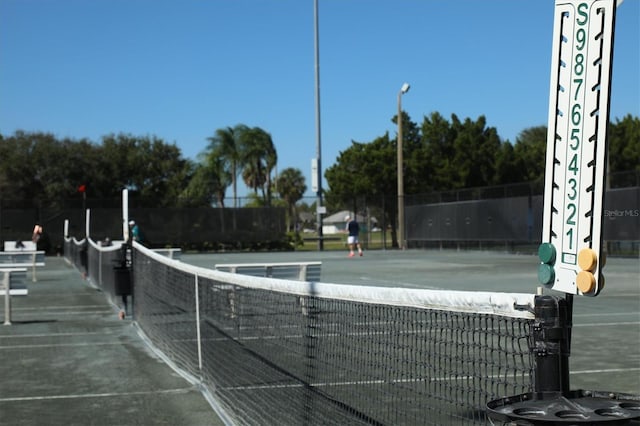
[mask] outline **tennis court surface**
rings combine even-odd
[[[178,375],[145,343],[129,320],[118,321],[116,309],[106,301],[108,295],[97,291],[61,258],[49,259],[27,297],[13,298],[13,325],[0,328],[1,373],[0,412],[16,424],[80,424],[170,424],[181,425],[224,424],[201,392],[203,384],[216,383],[209,395],[220,397],[214,404],[224,420],[239,424],[487,424],[483,414],[474,409],[497,392],[502,396],[524,392],[531,370],[526,344],[530,319],[476,319],[475,313],[444,315],[376,304],[373,308],[340,295],[336,300],[320,298],[325,283],[337,283],[361,298],[395,299],[399,294],[423,296],[422,290],[536,293],[537,256],[488,252],[418,251],[366,251],[364,257],[348,258],[346,252],[330,252],[183,254],[180,267],[142,251],[135,258],[137,275],[135,281],[136,319],[148,340],[186,374]],[[570,365],[571,388],[640,394],[640,265],[637,259],[610,259],[604,272],[608,285],[597,298],[575,297]],[[290,295],[264,290],[253,277],[228,277],[201,271],[198,267],[213,268],[216,264],[293,262],[322,261],[321,284],[289,283]],[[225,408],[233,405],[243,415],[228,417]],[[459,347],[451,342],[460,338],[468,343]],[[270,412],[285,413],[286,417],[270,417]],[[185,379],[195,377],[202,381],[197,385]],[[196,310],[189,305],[195,295]]]
[[[29,296],[12,298],[12,325],[0,326],[0,425],[217,425],[222,424],[198,388],[177,374],[144,344],[130,320],[119,321],[116,311],[103,293],[90,286],[80,272],[60,257],[48,257],[46,266],[38,271],[38,282],[28,282]],[[0,308],[4,319],[4,302]]]
[[[347,258],[347,252],[240,253],[226,254],[184,255],[182,261],[196,265],[210,267],[218,263],[322,261],[321,282],[375,286],[474,291],[535,293],[538,285],[536,274],[539,260],[536,254],[510,254],[492,251],[418,250],[401,251],[366,251],[363,257]],[[607,390],[640,394],[640,260],[636,258],[609,258],[604,271],[606,286],[598,297],[574,296],[572,345],[570,361],[571,373],[571,388]]]

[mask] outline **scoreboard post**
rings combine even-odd
[[[597,296],[604,286],[602,271],[604,261],[602,223],[606,173],[607,137],[611,80],[611,71],[616,5],[616,0],[556,0],[555,6],[546,161],[542,243],[539,248],[538,281],[545,286],[561,292],[591,296]]]

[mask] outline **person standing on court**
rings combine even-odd
[[[130,234],[129,236],[132,241],[136,241],[140,243],[142,242],[141,234],[140,231],[139,227],[135,221],[133,220],[132,220],[129,222]]]
[[[41,237],[43,232],[43,227],[38,223],[35,224],[32,236],[32,242],[37,244]]]
[[[363,252],[359,240],[359,225],[355,218],[352,218],[348,215],[344,218],[347,223],[346,228],[348,235],[347,242],[350,250],[349,257],[353,257],[355,254],[355,249],[357,248],[359,256],[363,256]]]

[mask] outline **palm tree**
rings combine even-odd
[[[224,201],[226,189],[232,181],[232,176],[225,164],[224,159],[210,154],[205,158],[204,167],[207,172],[206,175],[208,178],[209,187],[211,192],[211,198],[220,205],[220,207],[224,208]]]
[[[244,164],[243,173],[243,179],[247,186],[253,189],[256,194],[260,188],[266,206],[271,206],[271,174],[277,163],[277,154],[270,134],[258,127],[253,127],[242,134],[242,148]]]
[[[223,161],[226,165],[227,170],[231,177],[233,196],[233,207],[237,208],[237,178],[244,166],[244,155],[242,142],[243,136],[249,129],[246,125],[239,124],[234,127],[229,127],[216,130],[214,137],[206,138],[209,142],[207,155],[211,158],[217,158]]]
[[[277,190],[280,196],[287,204],[288,218],[287,228],[291,230],[291,219],[297,217],[295,209],[297,203],[303,196],[307,189],[304,176],[300,170],[296,168],[285,168],[277,178]]]

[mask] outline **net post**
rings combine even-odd
[[[547,295],[535,297],[535,306],[534,310],[536,319],[533,332],[535,363],[535,373],[534,387],[535,392],[544,394],[549,393],[558,393],[566,396],[570,390],[569,378],[570,332],[571,322],[569,318],[571,310],[566,299]]]
[[[573,303],[573,295],[567,295],[564,299],[560,296],[537,295],[535,299],[534,306],[535,322],[533,326],[531,343],[534,357],[534,381],[533,392],[503,398],[491,401],[487,404],[488,416],[492,419],[519,425],[557,425],[562,424],[573,425],[577,424],[602,425],[607,424],[626,425],[640,419],[638,396],[629,394],[588,390],[570,390],[569,377],[569,364]]]

